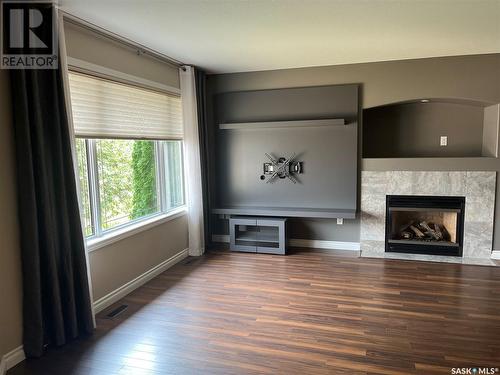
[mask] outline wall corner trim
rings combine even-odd
[[[166,270],[184,259],[188,256],[188,249],[184,249],[178,253],[145,272],[137,277],[111,292],[95,301],[93,304],[95,314],[99,313],[111,305],[124,297],[136,289],[160,274]]]
[[[500,260],[500,250],[493,250],[491,254],[491,259],[493,259]]]
[[[294,247],[314,248],[319,249],[335,250],[339,250],[360,251],[360,242],[350,242],[338,241],[322,240],[300,239],[289,239],[288,242],[289,246]],[[215,234],[211,236],[213,242],[225,243],[229,243],[229,235]]]
[[[18,347],[7,353],[1,358],[0,367],[0,375],[5,375],[7,371],[26,359],[25,355],[24,350],[22,345]]]

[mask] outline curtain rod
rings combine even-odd
[[[137,51],[137,55],[145,54],[176,67],[183,68],[184,63],[147,47],[141,44],[94,24],[59,8],[59,10],[63,15],[64,19],[73,24],[84,28],[121,44],[123,44]]]

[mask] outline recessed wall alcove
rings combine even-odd
[[[373,158],[464,157],[497,157],[499,117],[499,105],[471,100],[455,99],[420,99],[412,101],[400,102],[376,107],[368,108],[363,111],[363,158]],[[447,146],[441,145],[441,137],[447,137]]]

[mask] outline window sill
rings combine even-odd
[[[158,215],[153,217],[118,229],[105,234],[99,237],[86,240],[86,248],[88,252],[94,251],[126,238],[164,223],[175,219],[185,215],[187,212],[186,206],[182,206],[167,213]]]

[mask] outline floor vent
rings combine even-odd
[[[110,318],[114,318],[123,312],[128,308],[128,305],[122,305],[116,308],[106,315],[106,317]]]

